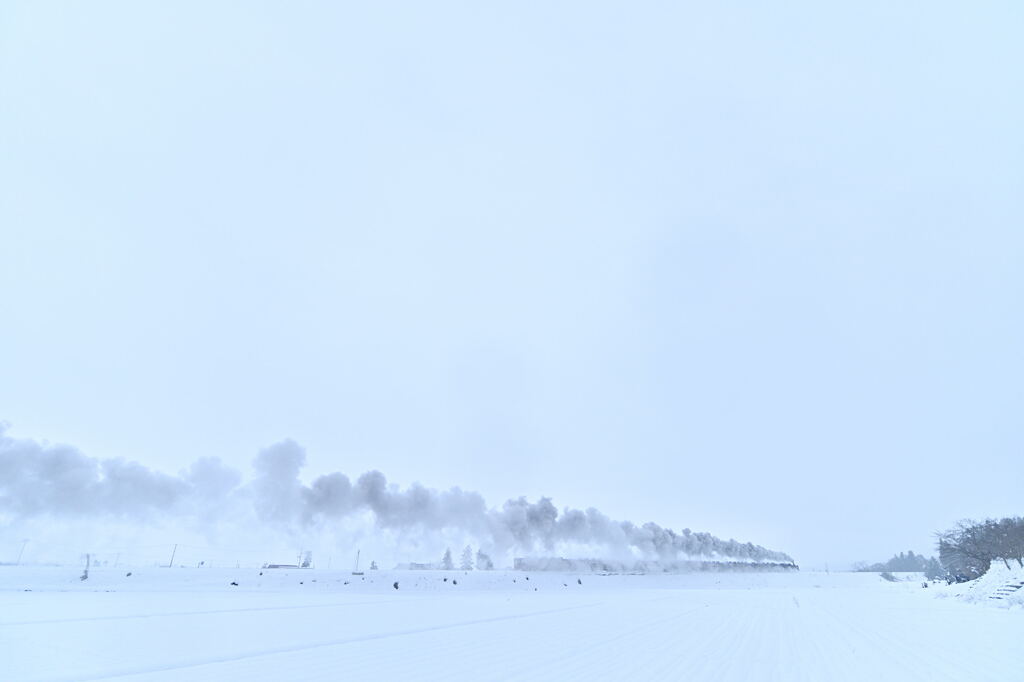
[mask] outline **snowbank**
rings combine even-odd
[[[1015,606],[1024,607],[1024,568],[1015,559],[1008,562],[998,559],[993,561],[989,570],[982,576],[975,580],[946,588],[947,594],[951,594],[964,601],[1008,608]]]

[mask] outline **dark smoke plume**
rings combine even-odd
[[[613,521],[595,509],[557,509],[546,496],[533,503],[524,498],[507,500],[500,508],[489,508],[480,494],[455,488],[441,492],[415,484],[403,490],[389,483],[380,471],[366,472],[353,481],[341,472],[321,476],[306,485],[298,478],[307,457],[303,448],[289,439],[262,450],[254,460],[255,478],[244,484],[242,475],[214,458],[202,458],[174,477],[122,459],[100,460],[86,456],[72,447],[11,438],[0,425],[0,522],[37,517],[116,518],[146,522],[173,517],[216,525],[232,509],[243,508],[266,526],[284,529],[328,528],[351,516],[370,513],[379,528],[408,533],[460,532],[497,551],[550,552],[561,546],[604,547],[609,554],[627,552],[668,561],[683,557],[723,558],[750,561],[791,562],[789,555],[752,544],[720,539],[708,533],[669,530],[651,522],[638,526],[629,521]]]

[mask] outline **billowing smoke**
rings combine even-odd
[[[255,476],[249,481],[214,458],[202,458],[176,476],[156,472],[132,461],[93,459],[68,446],[50,446],[30,440],[11,438],[0,426],[0,524],[38,517],[62,517],[153,522],[173,518],[197,525],[235,521],[239,510],[266,527],[290,533],[329,531],[354,518],[370,515],[376,528],[402,537],[440,535],[474,538],[479,545],[497,553],[549,553],[573,548],[602,549],[606,555],[630,555],[669,561],[689,557],[724,558],[747,561],[790,562],[789,555],[749,543],[725,541],[707,533],[669,530],[651,522],[638,526],[628,521],[613,521],[595,509],[557,509],[548,497],[531,502],[524,498],[508,500],[499,508],[489,508],[480,494],[455,488],[441,492],[415,484],[405,489],[389,484],[380,471],[366,472],[353,481],[342,472],[320,476],[307,486],[299,478],[306,459],[304,448],[289,439],[260,451],[253,463]]]

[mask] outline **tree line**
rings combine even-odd
[[[940,562],[934,557],[926,557],[909,550],[905,553],[901,552],[883,563],[867,564],[862,562],[854,566],[855,570],[865,572],[886,572],[890,573],[899,572],[922,572],[930,579],[936,579],[944,576]]]
[[[993,561],[1002,560],[1008,568],[1014,560],[1020,567],[1024,567],[1024,517],[1009,517],[1001,519],[987,519],[983,521],[963,520],[953,528],[937,534],[939,558],[947,580],[961,582],[979,577],[987,571]]]
[[[493,570],[494,566],[490,557],[481,550],[476,551],[474,562],[474,555],[471,546],[467,545],[462,552],[459,569],[464,571],[473,570]],[[439,564],[434,566],[443,570],[455,570],[455,565],[451,549],[447,548]]]

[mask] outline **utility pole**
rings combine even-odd
[[[19,552],[18,558],[15,565],[20,565],[21,559],[26,546],[29,541],[28,539],[23,539],[23,543]]]
[[[175,544],[172,553],[168,566],[169,568],[173,567],[173,563],[174,557],[176,553],[177,544]]]

